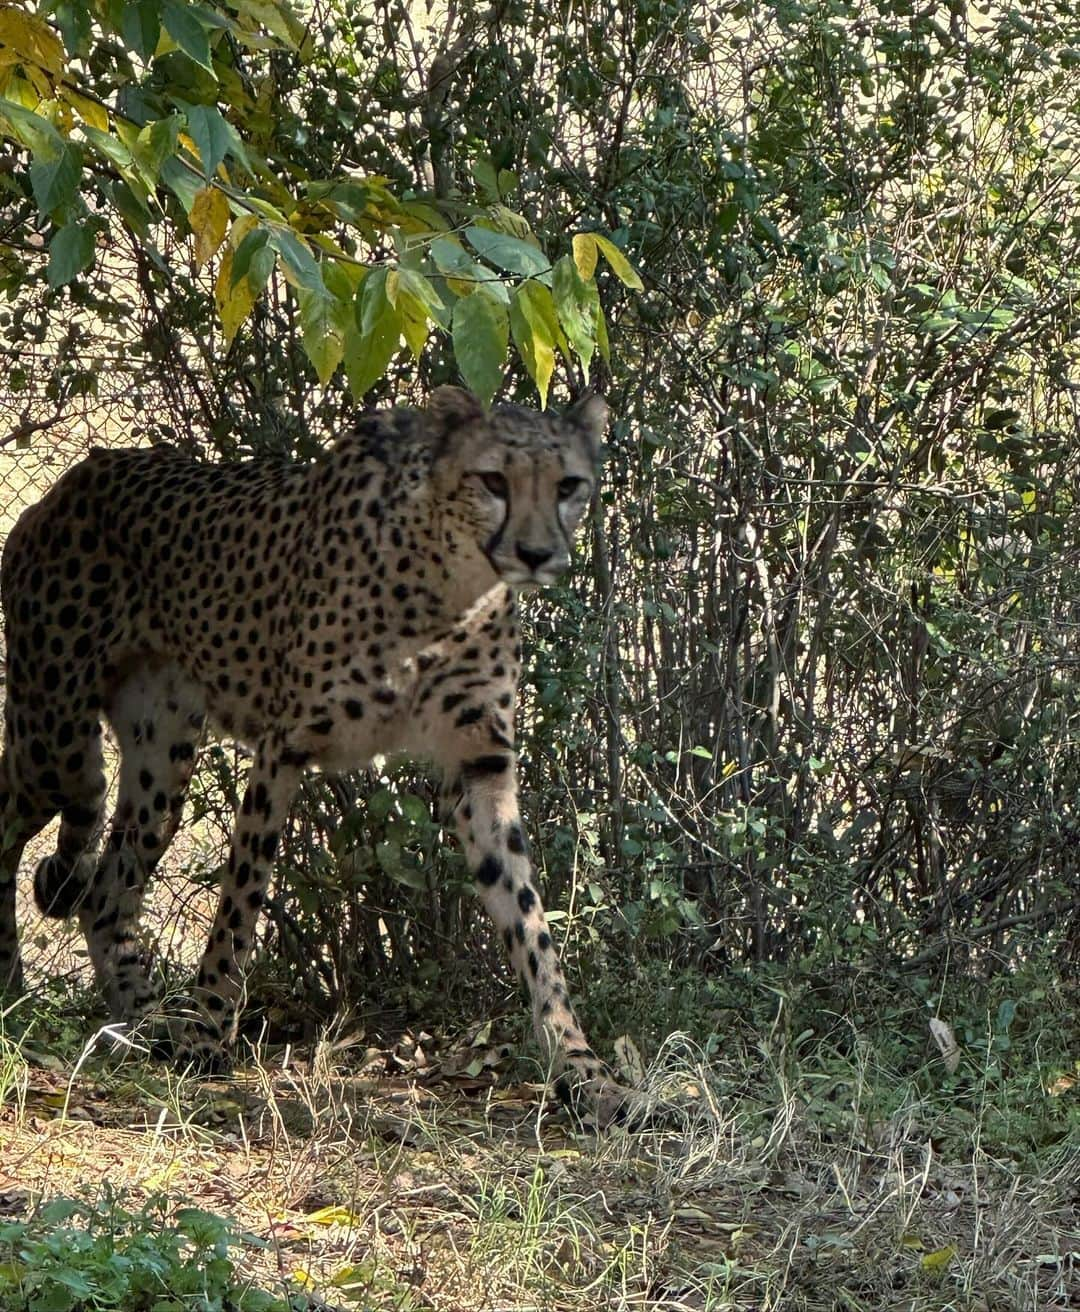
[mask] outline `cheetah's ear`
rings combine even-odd
[[[451,385],[443,385],[434,389],[428,400],[427,413],[432,430],[445,438],[457,428],[483,420],[485,412],[480,401],[471,391]]]
[[[607,424],[609,410],[605,399],[598,394],[587,392],[566,412],[564,418],[582,430],[589,439],[593,458],[598,460],[601,441]]]

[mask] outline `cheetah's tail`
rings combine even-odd
[[[35,904],[43,914],[53,918],[68,919],[78,911],[88,890],[94,867],[93,859],[86,856],[80,856],[70,863],[56,853],[40,861],[35,872],[33,884]]]

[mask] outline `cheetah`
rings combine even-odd
[[[207,943],[173,1052],[180,1064],[211,1072],[226,1066],[236,1033],[244,976],[284,821],[304,769],[342,772],[389,753],[425,759],[440,771],[446,816],[454,825],[478,892],[531,999],[534,1027],[563,1086],[595,1104],[619,1096],[576,1019],[530,863],[518,803],[513,723],[520,659],[517,593],[554,581],[569,565],[572,540],[592,497],[607,406],[590,394],[560,417],[507,404],[486,411],[472,393],[449,385],[433,391],[426,408],[374,411],[316,462],[201,463],[171,447],[93,451],[18,520],[3,551],[2,592],[7,638],[7,704],[0,774],[0,987],[17,996],[23,986],[15,919],[15,873],[25,843],[59,812],[58,847],[34,872],[34,899],[49,915],[80,918],[98,985],[115,1020],[136,1023],[157,1005],[137,928],[144,889],[178,827],[206,717],[254,754]],[[121,761],[116,812],[104,827],[103,716],[119,741]]]

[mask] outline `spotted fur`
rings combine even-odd
[[[509,405],[486,413],[467,391],[440,387],[424,411],[397,409],[369,415],[320,462],[201,464],[170,448],[93,451],[17,522],[3,552],[2,583],[8,654],[5,752],[0,764],[0,983],[17,994],[22,981],[15,921],[15,873],[24,844],[59,811],[58,849],[37,866],[34,894],[44,911],[80,918],[98,981],[115,1019],[136,1021],[157,1004],[137,935],[140,906],[148,879],[177,829],[206,716],[253,748],[254,760],[236,822],[217,913],[193,991],[194,1012],[180,1040],[179,1059],[210,1068],[220,1065],[235,1034],[245,970],[284,820],[304,768],[340,771],[395,752],[430,759],[442,772],[446,800],[477,888],[531,997],[535,1026],[554,1062],[597,1096],[607,1081],[575,1018],[527,853],[517,800],[513,719],[520,657],[516,593],[555,578],[568,566],[572,539],[591,497],[606,406],[592,396],[560,419]],[[115,730],[122,761],[116,812],[103,827],[102,717]]]

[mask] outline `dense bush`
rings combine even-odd
[[[1070,962],[1079,948],[1077,588],[1076,298],[1080,264],[1075,68],[1080,22],[1069,5],[913,7],[899,0],[703,4],[672,0],[551,6],[509,2],[422,23],[410,7],[377,0],[362,9],[334,1],[307,6],[302,40],[231,49],[232,80],[200,84],[281,178],[296,185],[343,172],[381,176],[403,201],[481,202],[506,225],[508,197],[553,260],[569,253],[572,232],[607,231],[645,278],[638,294],[602,267],[597,276],[613,349],[610,374],[593,360],[614,412],[604,492],[572,584],[531,609],[531,653],[523,714],[526,802],[555,906],[572,902],[571,942],[614,961],[625,947],[709,971],[734,962],[806,958],[1005,966],[1035,938]],[[267,448],[306,455],[354,409],[341,370],[319,382],[304,344],[303,297],[278,266],[228,348],[216,326],[212,276],[194,265],[182,214],[153,215],[144,241],[115,226],[95,263],[63,288],[49,287],[26,152],[13,149],[2,176],[8,391],[23,438],[73,405],[138,398],[134,432],[190,440],[226,456]],[[347,999],[370,970],[422,982],[421,962],[470,931],[463,870],[425,815],[384,778],[311,786],[296,820],[292,883],[275,908],[284,946],[308,962],[310,989],[327,1003]],[[177,51],[125,79],[104,47],[84,60],[85,90],[131,104],[183,68]],[[455,374],[448,335],[433,328],[420,363],[393,361],[370,397],[414,396]],[[501,395],[536,401],[522,362],[508,364]],[[408,245],[390,223],[371,250],[391,262]],[[95,327],[54,347],[58,321],[74,313]],[[342,914],[341,886],[364,894]]]

